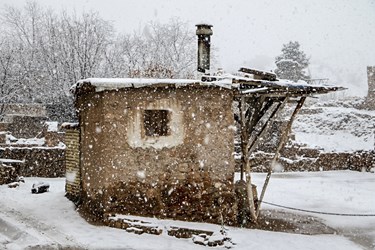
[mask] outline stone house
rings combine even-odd
[[[99,213],[113,212],[173,218],[187,220],[218,221],[221,212],[231,221],[235,219],[235,205],[233,192],[234,166],[233,152],[234,118],[231,107],[233,98],[231,89],[208,85],[200,85],[197,81],[185,80],[97,79],[87,79],[78,84],[76,94],[77,98],[76,106],[79,111],[80,131],[80,170],[84,204],[89,210]]]
[[[293,87],[264,80],[259,80],[230,76],[217,76],[203,81],[167,79],[106,79],[94,78],[79,81],[74,88],[78,113],[80,131],[77,135],[79,143],[77,159],[67,174],[67,184],[75,185],[69,193],[70,198],[81,201],[82,207],[99,217],[109,213],[120,213],[176,219],[219,223],[236,224],[237,206],[234,181],[235,165],[233,154],[235,133],[235,115],[232,103],[242,95],[254,100],[253,94],[279,97],[288,94],[303,95],[310,92],[316,92],[318,88],[296,85],[293,92]],[[274,90],[262,93],[267,88]],[[322,87],[320,91],[329,90]]]

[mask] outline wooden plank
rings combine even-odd
[[[276,79],[276,74],[275,74],[271,72],[267,72],[254,69],[246,68],[242,67],[238,70],[241,72],[249,74],[252,74],[256,76],[259,76],[259,79],[264,80],[275,81]]]

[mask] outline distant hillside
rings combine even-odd
[[[321,103],[317,102],[308,106],[301,110],[292,127],[292,131],[295,135],[295,143],[314,148],[319,148],[327,152],[349,152],[359,150],[374,150],[374,144],[375,116],[375,111],[368,111],[355,108],[360,104],[362,100],[358,99],[347,99],[342,101],[328,102]]]

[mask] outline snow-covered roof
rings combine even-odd
[[[242,94],[253,94],[255,93],[260,94],[260,93],[285,95],[286,94],[297,95],[308,94],[322,94],[338,90],[342,90],[345,88],[330,85],[322,84],[310,84],[306,82],[301,80],[297,82],[292,81],[283,79],[269,80],[255,79],[252,74],[241,73],[234,75],[230,74],[226,74],[218,76],[203,76],[201,81],[214,82],[227,82],[228,80],[232,82],[232,89],[236,89]]]
[[[161,79],[139,78],[90,78],[82,80],[78,81],[75,85],[72,86],[71,90],[74,94],[77,89],[78,89],[88,85],[94,87],[96,92],[100,92],[106,90],[113,90],[127,88],[139,88],[148,87],[169,86],[171,85],[177,88],[189,86],[216,86],[221,88],[232,89],[232,81],[224,81],[204,82],[199,80],[191,79]]]
[[[159,79],[137,78],[87,78],[89,79],[80,80],[77,85],[78,88],[81,84],[90,83],[91,85],[96,87],[96,91],[100,91],[107,90],[123,88],[138,88],[145,87],[153,85],[173,84],[177,87],[180,87],[195,84],[201,81],[186,79]]]
[[[65,122],[61,124],[61,128],[64,129],[72,129],[77,128],[79,127],[79,123],[75,122],[76,123],[69,122]]]
[[[344,89],[339,87],[326,85],[311,85],[304,81],[298,81],[297,83],[287,80],[276,79],[275,81],[268,80],[254,79],[253,74],[240,73],[235,75],[231,74],[204,75],[201,80],[187,79],[159,79],[137,78],[90,78],[78,81],[70,90],[74,93],[84,86],[89,86],[94,87],[96,92],[99,92],[107,90],[114,90],[126,88],[160,87],[167,86],[172,86],[179,88],[188,86],[203,87],[201,86],[212,87],[216,87],[234,90],[241,94],[248,94],[255,93],[259,94],[264,93],[275,93],[280,95],[291,94],[297,95],[306,94],[313,94],[326,93],[337,90]]]

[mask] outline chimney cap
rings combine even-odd
[[[197,29],[196,31],[196,35],[209,35],[209,36],[213,34],[213,32],[211,28],[213,27],[213,26],[209,24],[202,23],[200,24],[196,24]]]
[[[205,27],[210,28],[214,26],[207,23],[199,23],[195,25],[198,27],[196,28],[203,27],[201,28]]]

